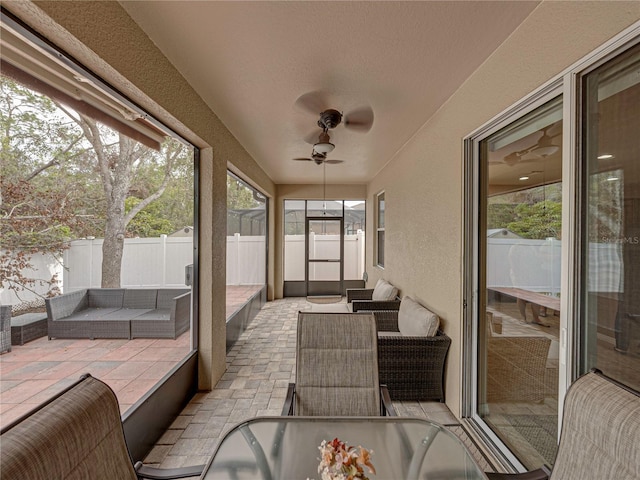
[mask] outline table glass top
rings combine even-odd
[[[465,447],[456,436],[439,424],[420,419],[396,417],[337,418],[315,417],[259,417],[240,424],[229,431],[220,443],[201,478],[221,480],[228,479],[283,479],[302,480],[323,478],[318,469],[321,457],[319,447],[323,440],[330,441],[337,438],[351,447],[363,447],[371,452],[370,459],[376,473],[372,473],[365,466],[364,473],[371,479],[458,479],[473,480],[486,478]]]

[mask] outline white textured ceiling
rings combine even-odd
[[[346,113],[365,105],[370,105],[376,118],[369,133],[354,132],[341,125],[329,132],[336,147],[328,158],[345,160],[342,164],[327,166],[327,181],[333,183],[365,183],[375,175],[458,88],[536,7],[539,1],[415,1],[411,2],[229,1],[121,1],[124,8],[176,67],[275,183],[322,183],[321,168],[310,162],[293,162],[292,157],[310,157],[312,146],[303,140],[314,131],[319,117],[294,107],[296,99],[307,92],[323,91],[330,101],[326,106]]]

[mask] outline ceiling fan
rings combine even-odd
[[[319,153],[314,149],[312,152],[311,158],[306,157],[294,158],[293,161],[312,161],[318,165],[325,164],[336,164],[343,163],[343,160],[331,159],[327,159],[325,154]]]
[[[331,140],[328,132],[343,123],[346,128],[356,131],[364,133],[368,132],[372,126],[374,117],[373,110],[368,106],[363,107],[346,114],[332,108],[327,108],[328,103],[323,93],[318,91],[305,93],[296,100],[295,105],[301,109],[320,116],[316,124],[322,129],[319,133],[315,131],[305,137],[305,141],[313,145],[313,152],[317,154],[325,156],[332,151],[335,147]]]
[[[507,155],[503,158],[503,162],[509,166],[513,166],[519,163],[543,160],[558,151],[561,148],[553,143],[553,138],[561,135],[561,131],[552,135],[548,131],[556,125],[552,124],[542,129],[543,134],[539,139],[537,143],[529,147],[522,150],[513,152]],[[524,158],[529,155],[529,158]]]

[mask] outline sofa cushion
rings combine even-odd
[[[126,289],[124,293],[123,308],[134,309],[155,309],[156,307],[157,289]]]
[[[387,301],[395,299],[398,293],[398,289],[383,279],[379,279],[374,288],[372,295],[372,300],[377,301]]]
[[[400,308],[398,314],[398,328],[402,336],[435,336],[439,326],[439,317],[434,313],[430,311],[406,295],[400,303]]]
[[[88,306],[91,308],[122,308],[125,290],[118,288],[97,288],[88,290]]]

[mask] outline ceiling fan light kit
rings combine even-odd
[[[330,138],[326,130],[322,130],[324,131],[319,135],[318,143],[314,144],[313,149],[316,152],[325,155],[333,151],[336,146],[330,142]]]

